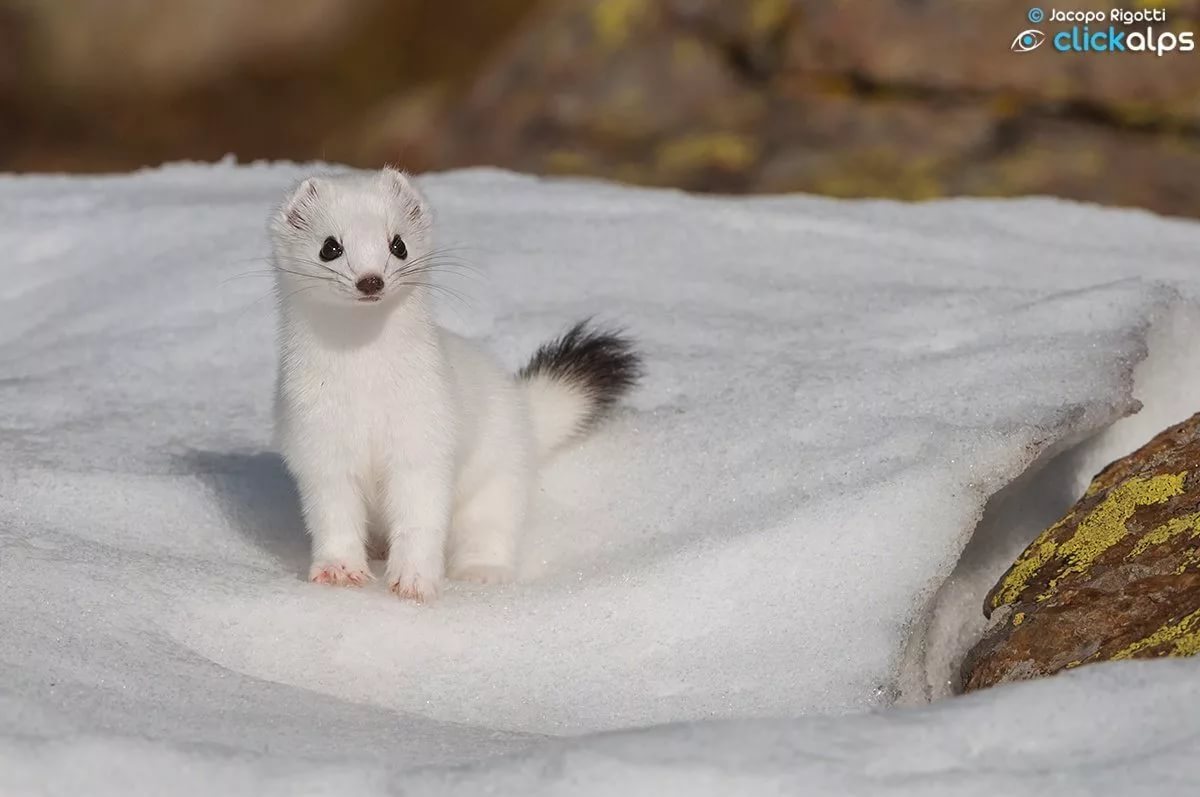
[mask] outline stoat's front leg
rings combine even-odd
[[[445,547],[454,487],[452,457],[434,454],[419,462],[401,460],[394,463],[385,477],[384,515],[388,528],[389,547],[386,571],[390,590],[400,597],[425,602],[433,600],[438,596],[445,573]]]
[[[312,582],[336,585],[359,586],[372,579],[367,563],[365,543],[366,527],[366,509],[360,486],[353,476],[353,469],[346,464],[315,460],[310,462],[304,461],[290,463],[297,478],[306,526],[312,538],[312,560],[309,577]]]

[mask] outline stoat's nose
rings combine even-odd
[[[384,280],[379,275],[369,275],[363,277],[357,281],[356,286],[359,291],[363,294],[369,296],[377,294],[384,288]]]

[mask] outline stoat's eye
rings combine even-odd
[[[334,260],[342,256],[344,252],[342,245],[332,236],[326,238],[320,251],[319,256],[322,261],[327,262]]]
[[[402,260],[406,259],[408,255],[408,252],[405,244],[399,235],[394,235],[390,244],[390,252],[396,257]]]

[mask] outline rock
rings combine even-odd
[[[1092,662],[1137,658],[1192,655],[1200,651],[1200,418],[1199,414],[1162,432],[1137,451],[1109,465],[1094,478],[1087,491],[1067,515],[1033,541],[988,594],[983,611],[996,622],[965,658],[962,670],[964,689],[968,691],[1006,682],[1044,676]]]
[[[418,169],[426,164],[410,161],[394,131],[408,121],[407,136],[424,132],[429,107],[443,87],[461,88],[473,82],[494,49],[505,41],[538,0],[490,0],[484,3],[447,3],[442,0],[183,0],[159,3],[142,0],[73,0],[69,3],[0,1],[0,170],[109,171],[178,159],[217,159],[232,151],[243,161],[259,158],[344,161],[375,168],[385,161],[401,161]]]
[[[1200,216],[1200,188],[1187,177],[1200,169],[1200,71],[1189,67],[1192,53],[1106,57],[1095,53],[1063,54],[1047,46],[1023,55],[1009,51],[1012,36],[1028,27],[1027,8],[1006,3],[951,0],[880,4],[874,0],[554,0],[525,23],[518,37],[491,62],[425,148],[438,168],[489,163],[539,173],[591,175],[644,184],[723,192],[812,192],[847,197],[880,195],[914,200],[953,195],[1051,194],[1118,205],[1138,205],[1165,213]],[[1183,0],[1170,6],[1171,28],[1200,29],[1200,1]]]
[[[501,0],[461,4],[434,0],[171,0],[76,0],[71,3],[0,1],[0,170],[118,170],[180,158],[215,159],[234,151],[242,158],[320,159],[371,167],[390,161],[418,171],[487,164],[541,174],[568,174],[716,192],[810,192],[836,196],[923,199],[946,196],[1047,194],[1200,218],[1200,71],[1193,67],[1195,53],[1141,54],[1059,53],[1048,45],[1022,55],[1009,51],[1013,36],[1028,27],[1027,7],[997,0],[882,3],[872,0]],[[1200,31],[1200,0],[1171,0],[1167,29]],[[1105,10],[1100,0],[1086,0],[1076,7]]]

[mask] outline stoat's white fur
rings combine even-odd
[[[526,518],[538,459],[591,424],[637,378],[638,360],[621,337],[578,328],[543,348],[521,375],[513,377],[468,341],[437,327],[432,314],[429,275],[440,259],[431,242],[432,218],[428,204],[404,174],[387,168],[377,175],[305,179],[274,215],[270,225],[280,297],[279,366],[276,408],[277,444],[298,486],[313,552],[310,578],[315,582],[357,585],[370,580],[367,549],[386,550],[386,575],[392,591],[403,597],[426,601],[436,596],[444,576],[486,583],[508,581],[514,574],[517,536]],[[368,297],[355,284],[372,275],[383,278],[383,291]],[[318,254],[330,236],[340,244],[341,254],[327,263]],[[403,260],[388,248],[398,234],[406,251]]]

